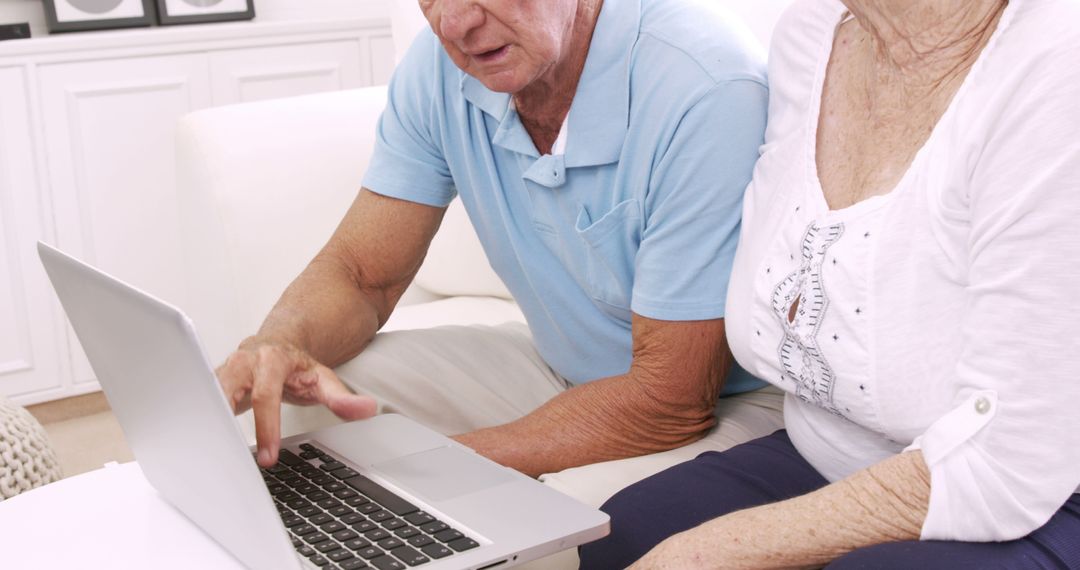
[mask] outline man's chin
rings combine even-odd
[[[500,73],[482,74],[469,73],[487,88],[492,91],[496,92],[513,94],[525,88],[529,84],[511,73],[505,72]]]

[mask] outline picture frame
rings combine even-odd
[[[47,28],[50,33],[54,33],[151,26],[155,20],[153,0],[43,0]]]
[[[254,0],[156,0],[157,6],[158,22],[162,25],[168,25],[202,23],[253,19],[255,15],[254,6]]]

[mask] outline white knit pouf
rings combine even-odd
[[[60,479],[61,473],[57,460],[43,427],[28,411],[0,396],[0,501],[14,496],[20,493]]]

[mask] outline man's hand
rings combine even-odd
[[[376,413],[376,402],[370,397],[353,394],[331,369],[321,364],[305,352],[290,344],[252,337],[246,341],[215,371],[235,414],[250,408],[254,409],[259,466],[267,467],[276,463],[280,444],[281,405],[283,401],[294,404],[305,405],[323,404],[340,417],[349,421],[370,417]]]

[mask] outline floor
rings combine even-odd
[[[120,426],[101,392],[31,406],[27,409],[43,424],[57,455],[64,476],[68,477],[97,469],[109,461],[126,462],[133,460],[133,456],[127,444]]]

